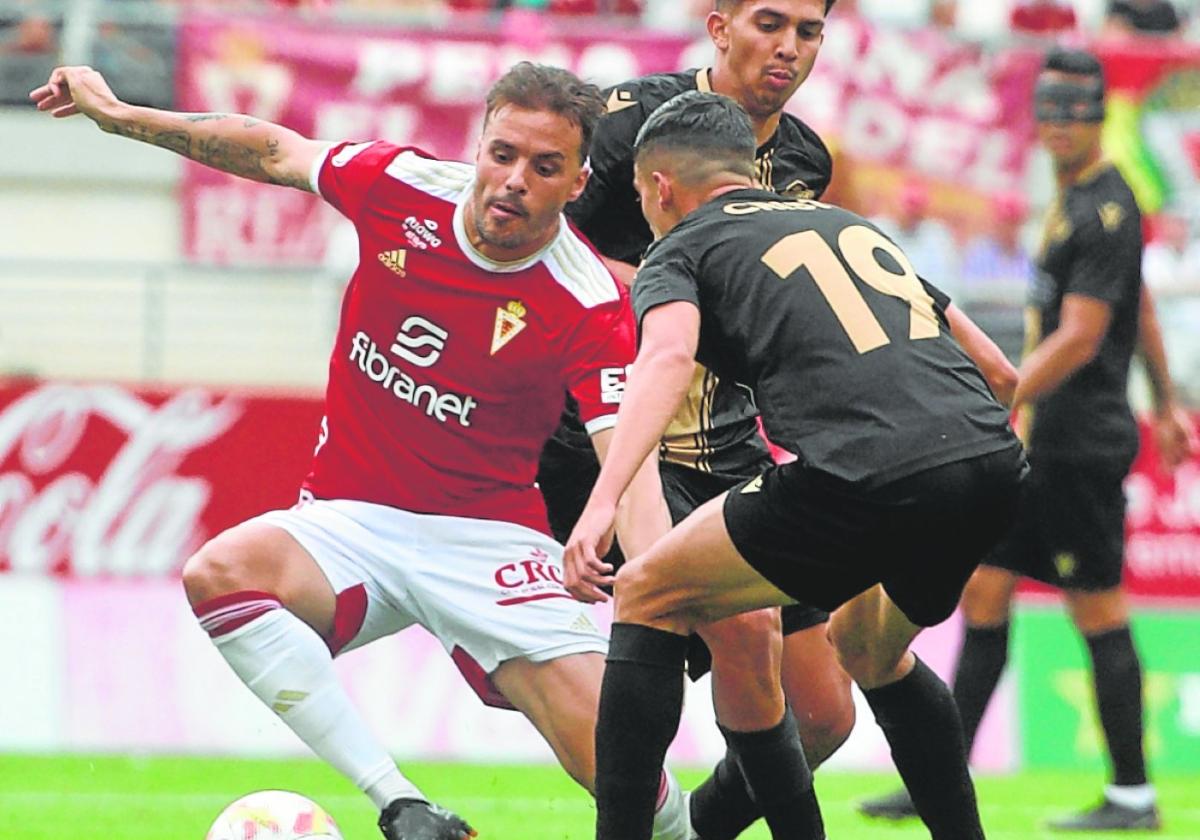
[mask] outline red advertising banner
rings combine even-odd
[[[561,65],[601,84],[611,84],[646,73],[671,71],[710,63],[713,49],[709,39],[621,30],[551,28],[532,34],[503,31],[357,30],[300,23],[195,17],[181,25],[177,97],[182,110],[248,113],[328,140],[383,138],[453,159],[472,159],[488,86],[511,64],[525,58]],[[898,31],[876,29],[860,19],[833,17],[816,71],[790,106],[849,156],[902,172],[911,170],[981,195],[1020,182],[1031,146],[1032,120],[1028,103],[1038,60],[1031,52],[988,52],[934,30]],[[332,211],[299,191],[260,186],[189,164],[183,184],[185,251],[190,258],[211,263],[255,262],[314,263],[321,258]]]
[[[1143,422],[1141,450],[1124,487],[1128,502],[1126,528],[1126,583],[1128,591],[1135,595],[1200,600],[1200,452],[1172,473],[1165,470],[1160,460],[1151,427]],[[1193,414],[1193,424],[1200,424],[1200,413]]]
[[[524,58],[568,67],[586,77],[605,83],[686,65],[691,40],[670,36],[592,29],[533,34],[516,42],[491,31],[371,30],[332,29],[311,24],[195,17],[182,24],[177,75],[179,107],[183,110],[245,113],[289,126],[308,136],[332,140],[382,138],[398,144],[414,145],[445,159],[473,159],[487,88],[511,65]],[[192,259],[213,263],[254,262],[305,264],[320,260],[334,212],[316,198],[295,190],[257,185],[189,163],[183,183],[185,253]]]
[[[956,188],[991,194],[1021,183],[1035,132],[1030,97],[1041,57],[1029,49],[992,50],[954,38],[940,29],[885,29],[858,18],[845,18],[834,15],[812,75],[793,101],[801,114],[821,131],[837,138],[838,145],[850,158],[954,184]]]
[[[102,384],[29,383],[0,385],[0,572],[83,577],[107,576],[122,577],[174,575],[187,557],[206,540],[230,526],[266,510],[290,506],[295,500],[317,438],[322,403],[311,397],[247,395],[196,388],[157,390]]]

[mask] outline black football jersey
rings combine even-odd
[[[1032,334],[1026,344],[1033,345],[1058,328],[1064,295],[1079,294],[1102,301],[1111,307],[1111,322],[1096,355],[1053,391],[1034,403],[1030,444],[1032,455],[1071,460],[1102,458],[1131,462],[1138,447],[1138,430],[1127,399],[1128,374],[1137,339],[1142,276],[1142,219],[1132,192],[1115,167],[1103,161],[1059,195],[1047,212],[1037,277],[1029,299]]]
[[[607,114],[598,124],[590,149],[591,177],[582,195],[566,209],[567,214],[605,256],[636,265],[654,238],[641,212],[633,180],[633,147],[638,131],[657,107],[679,94],[693,90],[710,91],[708,67],[674,73],[650,75],[615,86],[607,91]],[[797,198],[820,198],[832,178],[832,158],[818,135],[798,118],[785,112],[774,135],[756,151],[759,184],[770,190]]]
[[[760,189],[729,191],[699,208],[648,250],[632,292],[639,326],[647,310],[672,301],[690,301],[701,310],[701,324],[697,360],[723,379],[743,386],[758,406],[768,436],[815,468],[847,481],[873,487],[924,469],[1016,445],[1006,410],[995,401],[980,371],[949,333],[944,310],[946,298],[918,277],[903,251],[868,221],[848,211],[814,201],[789,199]]]
[[[680,93],[693,90],[710,91],[708,67],[674,73],[648,75],[616,86],[606,91],[608,112],[598,125],[590,150],[591,176],[583,194],[567,208],[567,214],[605,256],[635,265],[654,238],[641,212],[633,180],[633,145],[640,127],[657,107]],[[736,475],[759,471],[767,454],[757,429],[757,412],[738,389],[726,385],[710,371],[698,367],[686,403],[664,437],[661,450],[663,460],[704,471]],[[799,198],[820,198],[832,178],[832,157],[818,135],[801,120],[785,112],[774,135],[756,151],[758,181],[772,191]],[[555,436],[561,439],[581,427],[569,421]],[[586,438],[577,430],[578,444],[587,445]]]

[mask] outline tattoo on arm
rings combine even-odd
[[[306,177],[287,175],[278,176],[270,174],[265,164],[279,155],[280,143],[278,137],[268,136],[264,142],[261,136],[244,140],[215,136],[194,138],[190,131],[175,129],[157,132],[144,125],[111,123],[100,127],[115,134],[158,146],[214,168],[239,176],[267,183],[307,190],[312,189]],[[182,118],[187,123],[201,123],[231,118],[235,115],[221,113],[188,114]],[[252,117],[243,117],[240,128],[248,129],[261,125],[262,121]]]

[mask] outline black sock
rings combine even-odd
[[[804,754],[795,719],[790,708],[786,708],[781,722],[766,730],[743,732],[721,728],[730,749],[736,757],[752,795],[769,827],[773,837],[794,840],[824,840],[825,835],[820,812],[813,789],[813,777]]]
[[[762,815],[751,796],[742,770],[732,749],[727,749],[726,755],[718,762],[713,772],[700,786],[693,790],[690,799],[690,815],[693,828],[702,840],[734,840]]]
[[[913,800],[914,805],[934,840],[983,840],[984,835],[979,817],[973,784],[968,772],[961,726],[953,697],[947,686],[918,658],[913,672],[897,682],[863,692],[889,744],[894,762]]]
[[[1094,684],[1100,720],[1113,764],[1114,781],[1115,785],[1141,785],[1147,782],[1143,743],[1144,726],[1143,721],[1142,670],[1129,628],[1127,626],[1085,638],[1092,658]]]
[[[601,691],[596,734],[596,764],[597,840],[649,840],[665,753],[678,728],[683,697],[683,671],[688,637],[634,624],[614,623]]]
[[[996,627],[966,628],[953,680],[953,693],[962,724],[966,752],[969,759],[978,729],[1007,661],[1010,625],[1007,621]]]

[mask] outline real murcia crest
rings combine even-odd
[[[526,314],[526,309],[520,301],[514,300],[509,302],[505,308],[497,308],[490,354],[494,355],[528,326],[523,319]]]

